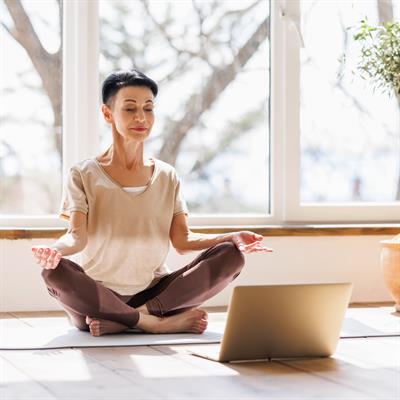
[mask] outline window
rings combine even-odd
[[[318,0],[314,1],[288,2],[282,13],[286,31],[286,41],[287,73],[291,78],[292,85],[285,94],[287,102],[286,114],[291,120],[288,124],[285,152],[286,166],[285,219],[295,221],[371,221],[375,220],[390,221],[398,220],[400,215],[400,137],[398,127],[400,108],[396,97],[374,91],[371,84],[354,74],[360,54],[360,46],[353,38],[355,29],[365,17],[373,24],[383,20],[394,20],[400,16],[399,11],[391,2],[367,1],[335,2]]]
[[[0,112],[0,215],[34,215],[39,216],[56,213],[60,202],[62,182],[61,166],[62,154],[62,51],[61,28],[62,10],[55,1],[28,1],[0,2],[1,25],[0,30],[0,48],[1,54],[0,75],[1,101]],[[26,17],[29,23],[25,23]]]
[[[400,137],[398,129],[399,114],[399,104],[395,96],[389,97],[386,93],[374,92],[370,84],[353,73],[360,53],[359,45],[352,37],[355,31],[347,28],[358,26],[361,18],[365,17],[374,24],[381,20],[378,7],[379,2],[334,2],[318,1],[301,3],[301,24],[305,47],[301,49],[300,93],[301,147],[301,201],[305,203],[348,202],[390,202],[400,199],[397,194],[399,182],[400,144]],[[386,8],[392,8],[390,3],[385,3]],[[340,62],[344,53],[346,61]]]
[[[0,113],[0,224],[4,226],[66,226],[57,218],[63,181],[72,164],[101,153],[112,143],[109,127],[103,120],[100,109],[100,85],[105,75],[114,69],[134,66],[158,81],[160,89],[156,102],[156,121],[145,151],[174,165],[183,182],[182,188],[190,210],[189,225],[255,225],[300,222],[400,222],[400,202],[397,194],[400,171],[399,106],[395,99],[376,92],[365,82],[352,75],[357,59],[357,47],[346,28],[355,25],[366,15],[372,24],[382,17],[400,20],[399,2],[374,0],[339,2],[322,0],[304,1],[290,0],[156,1],[86,0],[77,1],[39,0],[4,1],[0,3],[1,96]],[[29,24],[15,25],[21,9],[25,12],[34,29],[28,37],[41,45],[39,59],[12,33],[29,29]],[[346,63],[339,62],[345,52]]]

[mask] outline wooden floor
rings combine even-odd
[[[322,359],[222,364],[199,358],[189,354],[188,350],[207,345],[154,346],[44,350],[0,351],[0,400],[57,399],[107,400],[128,399],[136,400],[147,399],[218,399],[223,400],[247,399],[310,399],[314,398],[331,399],[400,399],[400,337],[382,337],[362,339],[341,339],[334,357]],[[43,326],[43,317],[66,317],[62,311],[42,313],[1,313],[0,318],[13,318],[16,324],[35,326]],[[224,309],[208,309],[210,319],[224,318]],[[367,306],[355,304],[351,306]]]

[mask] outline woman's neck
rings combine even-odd
[[[137,146],[131,144],[130,147],[120,145],[114,142],[98,159],[103,165],[107,166],[128,171],[141,170],[145,166],[146,166],[150,163],[144,160],[143,149],[143,143],[139,143]]]

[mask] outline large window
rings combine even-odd
[[[183,182],[183,190],[191,213],[226,214],[269,214],[269,1],[239,0],[228,0],[216,2],[183,0],[175,2],[100,0],[100,73],[101,79],[115,69],[136,67],[157,81],[160,87],[155,109],[156,123],[144,149],[176,167]],[[111,137],[109,129],[103,122],[102,141],[103,148],[109,147]]]
[[[0,224],[4,226],[66,226],[57,217],[64,180],[72,164],[100,154],[111,144],[111,128],[103,121],[100,106],[100,85],[105,76],[115,69],[137,67],[159,83],[153,130],[144,151],[173,165],[182,179],[182,190],[190,210],[189,225],[243,225],[324,222],[400,222],[400,116],[398,99],[373,90],[369,82],[353,74],[360,54],[351,29],[367,16],[370,23],[400,19],[400,2],[387,0],[332,1],[326,0],[231,0],[211,1],[183,0],[178,1],[124,0],[0,0],[0,89]]]
[[[318,1],[301,2],[301,23],[304,46],[301,50],[300,95],[301,101],[300,115],[301,125],[301,201],[305,203],[314,202],[322,203],[331,202],[385,202],[400,201],[400,134],[399,130],[400,112],[400,99],[378,91],[373,91],[370,82],[363,80],[355,72],[360,53],[360,44],[352,38],[362,18],[367,18],[371,25],[384,20],[395,13],[392,2],[368,1],[360,1],[332,2],[320,0]],[[400,15],[394,15],[395,19],[399,20]]]
[[[285,102],[281,115],[285,120],[284,168],[285,172],[283,216],[286,221],[316,221],[339,222],[380,221],[392,222],[400,219],[400,106],[400,101],[393,92],[391,97],[374,89],[371,81],[361,79],[356,71],[361,55],[361,46],[353,37],[365,17],[371,25],[384,21],[399,20],[400,12],[397,2],[376,0],[340,1],[284,1],[279,11],[285,43],[282,60],[285,64],[285,77],[289,83],[285,88],[284,98]]]
[[[56,1],[31,1],[5,0],[0,2],[0,49],[1,53],[0,76],[0,214],[7,215],[40,216],[57,213],[61,196],[62,182],[61,164],[62,156],[62,38],[61,31],[62,9]]]

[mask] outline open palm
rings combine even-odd
[[[32,252],[37,262],[42,268],[47,269],[55,269],[58,265],[62,257],[61,253],[55,249],[45,245],[37,245],[31,247]]]
[[[272,252],[273,249],[262,246],[261,243],[264,238],[263,236],[250,231],[240,231],[232,234],[232,242],[236,245],[238,249],[244,253],[261,252]]]

